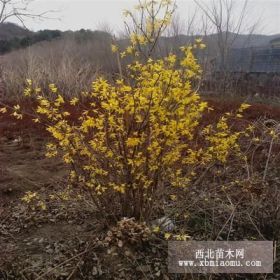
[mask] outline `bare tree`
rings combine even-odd
[[[29,9],[30,5],[34,0],[0,0],[0,24],[2,24],[7,21],[13,18],[19,20],[22,25],[25,26],[24,21],[29,18],[33,19],[38,18],[46,18],[47,14],[51,11],[47,11],[40,13],[34,13]]]
[[[221,58],[222,61],[224,61],[227,54],[228,49],[232,46],[236,38],[236,34],[239,34],[243,23],[247,8],[248,0],[244,0],[240,15],[238,18],[234,18],[233,11],[236,2],[232,0],[224,0],[212,1],[210,6],[200,1],[194,0],[197,5],[199,6],[213,26],[216,32],[218,38],[217,43]],[[234,33],[235,36],[230,36],[230,33]]]
[[[113,36],[114,34],[114,29],[108,22],[102,21],[97,24],[97,29],[98,31],[102,31],[107,33]]]
[[[248,33],[247,42],[244,42],[244,46],[247,44],[256,29],[258,23],[258,19],[254,24],[250,24],[246,21],[248,13],[248,0],[241,1],[229,0],[212,0],[210,4],[199,0],[194,0],[194,1],[203,13],[204,17],[204,25],[207,26],[207,29],[211,29],[211,33],[216,33],[216,38],[215,43],[217,50],[217,56],[219,63],[219,71],[223,77],[223,82],[221,85],[221,89],[224,94],[226,87],[228,74],[230,66],[228,62],[230,51],[233,47],[238,37],[241,33]],[[208,31],[205,30],[205,36]]]
[[[186,33],[185,23],[182,20],[179,13],[174,13],[170,26],[167,28],[166,33],[168,37],[176,37],[183,34],[187,34]]]

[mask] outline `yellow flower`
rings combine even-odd
[[[128,147],[132,147],[136,146],[140,143],[140,139],[138,138],[128,138],[127,141],[127,145]]]
[[[111,48],[112,52],[115,53],[118,51],[118,46],[113,44],[112,43]]]
[[[129,46],[128,48],[127,46],[126,53],[131,54],[133,53],[134,49],[132,46]]]
[[[14,108],[16,110],[20,110],[20,105],[15,105]]]
[[[0,113],[6,113],[7,111],[8,110],[4,107],[2,108],[0,108]]]
[[[165,239],[168,240],[169,240],[172,235],[171,233],[165,233],[164,236]]]
[[[75,97],[76,98],[73,98],[70,102],[71,105],[75,106],[79,101],[79,99]]]
[[[23,115],[16,112],[16,111],[12,114],[16,119],[19,119],[17,120],[23,119]]]
[[[46,205],[43,201],[39,201],[37,205],[39,207],[43,210],[45,211],[47,209]]]
[[[65,102],[63,97],[60,95],[59,95],[55,101],[55,103],[54,103],[56,107],[58,107]]]
[[[26,88],[24,91],[24,96],[28,97],[31,96],[31,89],[30,88]]]
[[[41,88],[36,88],[35,91],[36,94],[42,93],[40,92],[42,91]]]
[[[56,86],[54,85],[56,84],[50,84],[49,86],[49,90],[50,89],[52,93],[57,93],[58,90]]]
[[[153,232],[155,233],[159,233],[160,232],[160,228],[161,227],[157,226],[153,228]]]
[[[38,193],[36,192],[32,192],[28,191],[21,199],[23,201],[27,203],[29,203],[36,198],[38,198]]]
[[[244,103],[242,103],[240,107],[241,110],[244,110],[250,107],[251,107],[251,105]]]
[[[185,234],[179,234],[174,236],[177,241],[185,241],[191,238],[189,235]]]
[[[200,50],[201,49],[205,49],[206,48],[206,44],[203,44],[203,43],[199,45]]]
[[[70,114],[70,113],[66,111],[61,114],[66,117],[71,115]]]

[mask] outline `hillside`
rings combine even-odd
[[[2,23],[4,24],[0,24],[0,40],[8,40],[12,39],[16,37],[20,38],[28,36],[30,36],[34,33],[33,32],[22,27],[16,24],[12,23]]]
[[[251,34],[249,35],[230,33],[228,33],[228,41],[230,42],[234,42],[232,46],[233,48],[256,47],[268,47],[271,40],[275,39],[279,37],[280,37],[280,34],[270,35]],[[162,40],[167,43],[183,45],[194,41],[195,38],[202,37],[204,42],[206,43],[208,47],[213,47],[215,48],[217,43],[219,39],[218,34],[212,34],[205,36],[189,36],[181,34],[175,37],[163,37]],[[224,36],[226,35],[225,33]]]
[[[0,25],[0,54],[4,54],[9,52],[15,50],[27,47],[39,42],[44,41],[50,41],[61,36],[62,32],[58,30],[44,30],[36,32],[32,32],[17,25],[12,23],[7,23]]]
[[[13,23],[5,23],[0,26],[0,54],[4,54],[13,50],[27,47],[42,41],[50,41],[56,38],[61,37],[65,39],[71,37],[80,42],[100,40],[104,40],[111,43],[111,35],[102,31],[95,31],[82,29],[77,31],[67,31],[63,32],[58,30],[42,30],[37,32],[33,32]],[[231,33],[225,33],[224,36],[228,35],[229,41],[234,41],[232,48],[257,47],[268,47],[270,41],[280,36],[280,35],[268,35],[252,34],[248,35]],[[179,46],[187,44],[194,41],[194,39],[200,36],[191,36],[180,34],[181,35],[170,37],[162,37],[160,40],[161,49],[170,50]],[[201,36],[206,43],[210,52],[214,52],[217,47],[218,38],[219,34],[212,34],[205,36]],[[124,39],[122,43],[124,46],[128,44],[128,40]]]

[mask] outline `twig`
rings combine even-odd
[[[265,182],[266,177],[268,169],[269,161],[271,156],[273,144],[274,143],[274,139],[273,137],[270,143],[269,151],[267,159],[265,168],[263,177],[262,181]]]
[[[80,264],[82,260],[81,258],[80,258],[73,270],[67,278],[66,280],[70,280],[76,271]],[[85,251],[87,251],[89,245],[88,245]]]
[[[247,211],[246,213],[248,216],[253,226],[254,226],[258,233],[263,239],[264,240],[266,240],[264,236],[262,235],[260,231],[256,225],[253,221],[249,213]]]
[[[86,250],[66,260],[53,268],[44,273],[34,280],[38,280],[41,279],[45,276],[52,272],[56,269],[69,262],[76,258],[79,258],[77,257],[81,256],[86,253],[88,248]]]

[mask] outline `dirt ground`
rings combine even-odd
[[[15,121],[12,117],[0,115],[0,280],[13,279],[34,279],[39,276],[43,279],[65,279],[69,276],[79,260],[77,256],[83,252],[88,243],[98,232],[102,232],[93,216],[92,206],[85,205],[79,201],[74,201],[78,193],[70,193],[73,197],[70,202],[64,201],[59,196],[67,187],[68,170],[59,159],[49,159],[45,157],[45,145],[48,140],[48,135],[42,126],[34,124],[31,119],[26,118],[22,121]],[[37,192],[47,205],[47,210],[31,207],[21,200],[24,194],[29,191]],[[55,194],[58,199],[52,200],[48,197]],[[54,270],[48,273],[50,269]],[[97,267],[93,266],[96,271]]]
[[[1,249],[0,258],[0,268],[7,259],[12,258],[18,254],[18,250],[23,251],[25,246],[24,240],[28,241],[30,239],[38,237],[40,239],[45,237],[54,238],[52,233],[63,232],[65,229],[57,231],[56,225],[51,226],[47,225],[31,232],[22,230],[25,225],[21,225],[19,220],[17,224],[16,219],[24,212],[24,208],[20,209],[22,207],[20,199],[23,194],[27,191],[38,191],[53,185],[60,180],[67,174],[61,162],[44,158],[44,144],[46,140],[39,132],[31,129],[27,130],[24,126],[18,125],[12,121],[0,122],[1,127],[0,148],[0,235],[0,245]],[[9,226],[15,227],[12,229],[7,227]]]

